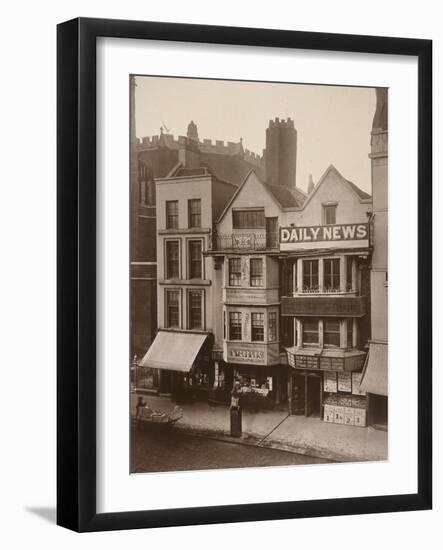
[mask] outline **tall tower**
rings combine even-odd
[[[371,160],[373,209],[374,216],[373,223],[373,241],[374,249],[372,258],[371,277],[371,300],[372,340],[387,343],[388,338],[387,329],[387,318],[388,250],[388,145],[387,88],[376,88],[376,108],[371,135],[371,152],[369,156]]]
[[[371,162],[372,198],[373,202],[372,241],[373,249],[370,278],[371,292],[371,335],[368,358],[363,374],[360,390],[366,392],[368,396],[369,424],[387,430],[388,422],[388,115],[388,96],[386,88],[376,88],[376,107],[371,134],[371,151],[369,155]]]
[[[275,120],[270,120],[266,133],[265,166],[267,184],[283,186],[290,189],[294,189],[296,185],[296,167],[297,145],[297,132],[294,127],[294,123],[292,119],[282,120],[275,118]]]
[[[187,128],[187,137],[198,142],[199,141],[198,134],[197,126],[192,119]]]

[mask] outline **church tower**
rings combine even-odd
[[[264,152],[265,162],[266,182],[271,185],[279,185],[293,190],[296,186],[296,167],[297,145],[297,132],[294,127],[294,123],[292,119],[282,120],[275,118],[275,120],[270,120],[269,125],[266,131],[266,148]]]

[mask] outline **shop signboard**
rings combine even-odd
[[[355,409],[350,407],[345,407],[344,410],[344,424],[347,425],[354,425],[354,413]]]
[[[280,228],[279,238],[281,250],[294,250],[308,248],[312,249],[327,248],[364,248],[369,247],[369,223],[354,223],[352,224],[342,224],[319,226],[306,226],[300,227],[292,226]]]
[[[264,351],[260,350],[249,349],[239,348],[232,348],[232,346],[229,350],[229,359],[233,362],[239,362],[237,361],[246,362],[252,362],[250,363],[259,362],[264,362],[265,356]]]
[[[333,423],[334,421],[334,411],[335,407],[331,405],[324,405],[324,421],[329,423]]]
[[[225,288],[225,302],[228,304],[252,304],[263,305],[278,302],[279,298],[277,289],[255,288],[248,287],[246,288]]]
[[[345,423],[344,422],[344,407],[339,406],[335,406],[334,409],[334,423],[341,424]]]
[[[338,375],[338,390],[340,391],[347,392],[351,392],[352,388],[351,373],[347,372],[339,372]]]
[[[362,427],[366,426],[366,410],[364,409],[354,409],[354,425],[357,426],[362,426]]]

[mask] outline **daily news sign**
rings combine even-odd
[[[293,226],[280,228],[280,249],[285,250],[331,248],[344,248],[365,247],[369,247],[369,228],[366,222],[361,224],[346,224],[319,226],[311,226],[299,227]]]

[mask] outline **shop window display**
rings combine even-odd
[[[159,376],[158,369],[151,368],[147,367],[137,367],[136,371],[136,375],[135,384],[137,389],[141,389],[154,390],[158,389],[159,385]]]
[[[209,370],[207,365],[201,364],[200,365],[196,365],[191,369],[190,373],[184,376],[184,383],[186,387],[196,389],[209,389]]]
[[[248,370],[235,371],[234,376],[234,383],[238,381],[240,392],[240,405],[244,408],[252,410],[272,409],[274,405],[273,400],[273,377],[267,373],[257,372],[248,368]]]

